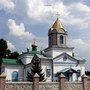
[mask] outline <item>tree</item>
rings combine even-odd
[[[0,59],[4,58],[5,56],[6,58],[7,51],[7,47],[8,49],[7,43],[4,39],[0,39]]]
[[[17,52],[12,52],[9,56],[9,58],[14,59],[18,59],[19,53]]]
[[[10,53],[11,52],[8,48],[6,40],[2,39],[0,39],[0,73],[1,75],[1,70],[2,58],[4,58],[8,57],[8,56]]]
[[[87,76],[90,75],[90,71],[85,71],[85,73]]]
[[[32,62],[31,72],[27,72],[27,80],[32,82],[33,81],[33,77],[36,72],[40,77],[39,76],[39,81],[43,81],[44,79],[44,73],[42,73],[41,65],[40,58],[39,59],[37,55],[34,55],[34,59],[33,57]]]

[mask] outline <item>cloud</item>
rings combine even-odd
[[[59,1],[56,2],[52,1],[51,6],[45,6],[45,2],[44,2],[40,0],[38,2],[35,0],[26,0],[27,11],[26,11],[29,18],[32,19],[33,19],[39,22],[43,22],[43,20],[45,24],[45,22],[49,22],[52,21],[52,17],[54,17],[57,11],[60,13],[60,17],[61,21],[65,24],[76,26],[76,27],[81,29],[86,28],[88,28],[90,23],[90,7],[84,4],[82,0],[78,0],[72,1],[74,0],[69,1],[65,0]],[[67,5],[63,3],[67,3],[67,2],[71,5]]]
[[[72,40],[71,40],[70,44],[76,48],[77,52],[79,51],[80,53],[84,53],[88,51],[90,52],[90,44],[89,44],[81,39],[74,39]]]
[[[49,22],[51,20],[52,22],[52,17],[54,17],[57,13],[58,11],[61,15],[62,17],[63,15],[66,16],[68,14],[67,9],[67,7],[61,2],[55,2],[54,4],[53,0],[51,4],[50,5],[52,6],[46,6],[49,5],[44,2],[40,0],[37,2],[37,0],[26,0],[27,12],[28,17],[31,19],[33,19],[39,22],[42,22],[43,24],[43,20],[45,22]]]
[[[86,68],[88,71],[90,67],[89,63],[90,65],[90,59],[89,61],[90,57],[90,54],[89,56],[90,52],[90,44],[88,43],[86,43],[88,42],[81,39],[73,39],[69,41],[70,45],[75,47],[74,51],[75,49],[75,55],[81,57],[81,58],[86,60]]]
[[[9,10],[13,10],[15,7],[15,5],[13,1],[11,0],[0,0],[0,9],[3,9],[8,11]]]
[[[25,27],[23,23],[20,23],[20,25],[17,25],[15,21],[16,20],[9,19],[8,21],[8,25],[10,32],[9,33],[14,36],[22,38],[28,38],[26,39],[30,38],[28,39],[34,38],[34,35],[31,33],[27,31],[26,31]]]
[[[42,21],[43,19],[47,19],[46,18],[50,13],[51,8],[48,7],[48,8],[43,4],[45,3],[40,0],[36,1],[38,0],[26,0],[27,10],[27,14],[29,18],[35,19],[39,21]]]
[[[77,3],[70,4],[69,6],[65,5],[66,8],[65,8],[67,12],[64,13],[68,13],[66,17],[66,15],[61,17],[63,18],[62,19],[65,24],[74,26],[75,27],[81,29],[85,29],[89,27],[90,21],[90,7],[86,5],[81,2],[77,2]],[[63,10],[63,12],[64,12],[64,11]]]
[[[69,5],[80,2],[83,2],[83,0],[62,0],[65,5]]]
[[[10,51],[16,50],[16,47],[9,41],[7,41],[8,49],[12,50]]]

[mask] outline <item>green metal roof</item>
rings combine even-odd
[[[32,55],[37,54],[41,54],[40,51],[33,51],[29,52],[29,54],[34,54]]]
[[[3,58],[2,60],[3,64],[12,65],[23,65],[23,63],[19,60],[15,59],[11,59]]]
[[[35,56],[33,55],[37,54],[41,55],[41,52],[39,51],[31,51],[29,52],[24,52],[21,54],[27,54],[31,56]]]

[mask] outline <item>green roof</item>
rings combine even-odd
[[[33,55],[37,54],[41,55],[41,52],[39,51],[31,51],[29,52],[24,52],[21,54],[29,54],[31,56],[35,56]]]
[[[2,60],[3,64],[12,65],[23,65],[23,63],[19,60],[15,59],[11,59],[3,58]]]
[[[30,54],[41,54],[40,51],[32,51],[30,52],[28,53]]]

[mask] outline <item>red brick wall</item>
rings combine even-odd
[[[5,90],[5,76],[0,76],[0,90]]]

